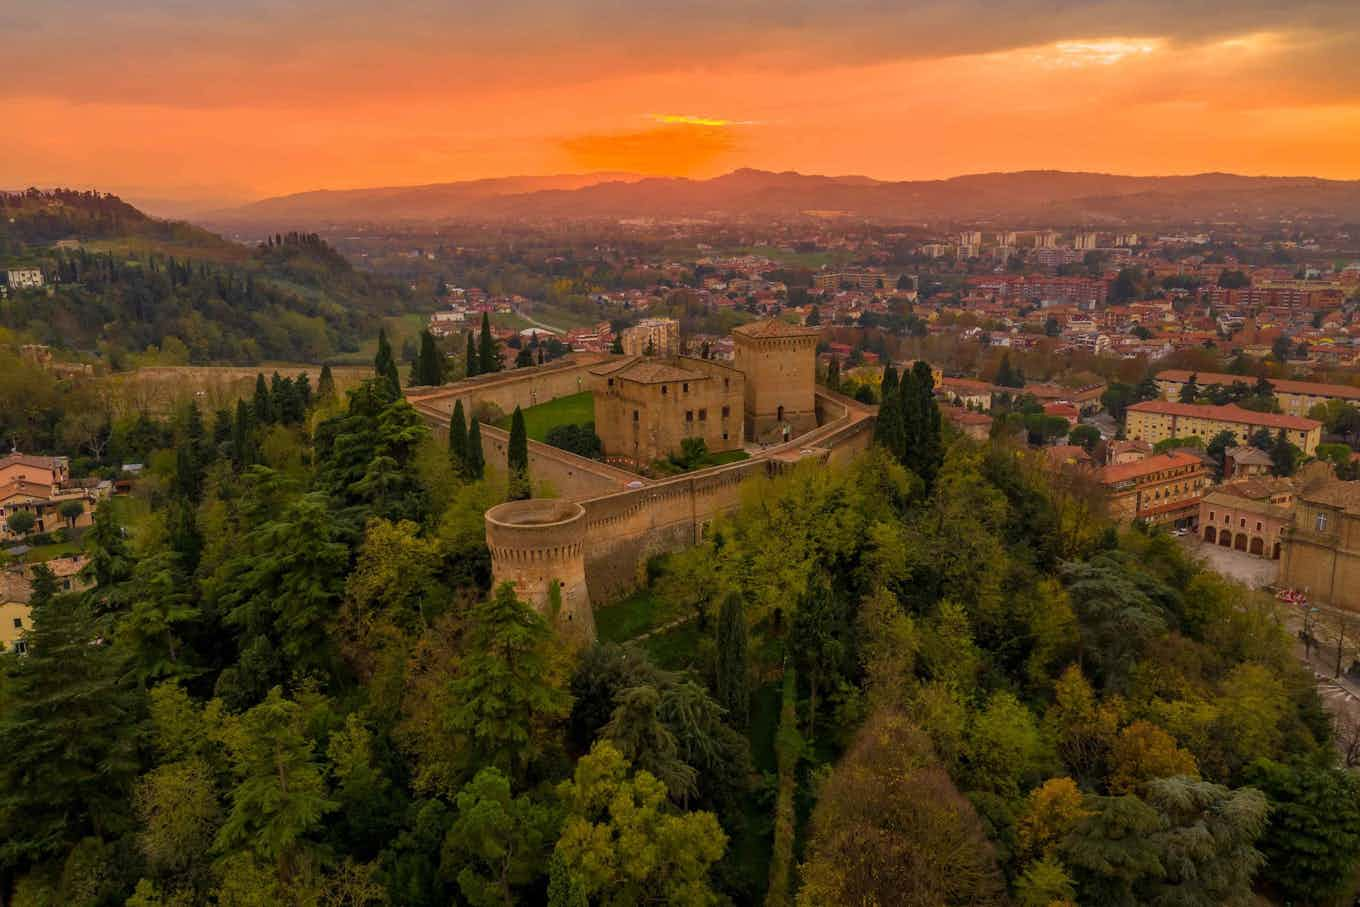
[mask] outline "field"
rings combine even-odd
[[[426,327],[429,321],[429,314],[409,313],[404,315],[390,316],[383,319],[383,325],[400,369],[405,364],[402,359],[403,346],[408,341],[418,346],[420,331]],[[376,334],[364,342],[358,351],[333,357],[332,362],[347,365],[371,365],[375,359],[377,348],[377,338]]]
[[[555,399],[523,410],[528,438],[538,441],[545,441],[547,433],[553,428],[563,425],[577,425],[594,421],[594,406],[593,395],[589,391]],[[507,416],[498,423],[498,427],[509,430],[512,417]]]
[[[180,404],[195,398],[203,410],[212,411],[227,406],[234,406],[236,400],[253,393],[257,374],[263,373],[267,378],[276,371],[288,378],[306,372],[315,390],[322,366],[291,363],[262,363],[255,366],[152,366],[113,375],[105,379],[111,389],[111,400],[117,413],[144,411],[155,414],[167,414]],[[332,373],[339,393],[372,375],[371,365],[357,366],[333,366]]]

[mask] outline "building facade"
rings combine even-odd
[[[25,289],[40,288],[45,284],[42,270],[34,268],[12,269],[7,271],[6,277],[7,285],[13,289]]]
[[[1225,483],[1206,494],[1200,506],[1199,531],[1205,542],[1271,559],[1279,559],[1282,553],[1284,534],[1293,521],[1295,489],[1287,480],[1254,478]]]
[[[1306,416],[1313,406],[1333,400],[1338,400],[1355,405],[1360,405],[1360,388],[1343,385],[1281,379],[1268,379],[1284,413],[1296,416]],[[1201,389],[1216,383],[1229,388],[1236,382],[1243,382],[1253,387],[1257,379],[1247,376],[1218,373],[1199,373],[1183,370],[1164,370],[1156,374],[1158,387],[1164,397],[1170,400],[1177,400],[1182,387],[1193,376]]]
[[[663,318],[646,318],[621,332],[621,342],[625,354],[635,356],[645,355],[665,358],[679,355],[681,351],[680,342],[679,322],[675,319]]]
[[[611,363],[596,370],[595,408],[596,426],[606,457],[626,459],[639,468],[679,451],[685,438],[702,438],[711,453],[741,449],[743,441],[743,408],[746,380],[741,372],[714,361],[687,357],[675,357],[663,360],[645,357],[617,366]]]
[[[1192,454],[1178,452],[1151,456],[1135,462],[1103,467],[1095,475],[1104,492],[1110,517],[1119,522],[1139,520],[1149,523],[1186,527],[1193,526],[1198,521],[1200,502],[1209,483],[1207,467],[1199,457]]]
[[[771,319],[738,326],[732,333],[735,344],[734,366],[744,377],[745,400],[744,405],[745,433],[747,439],[762,443],[782,441],[816,428],[815,382],[816,378],[815,359],[820,330],[815,327],[801,326]]]
[[[1304,592],[1311,601],[1360,612],[1360,482],[1333,481],[1299,493],[1295,503],[1293,522],[1284,532],[1280,583],[1288,588]]]
[[[1130,438],[1144,440],[1154,444],[1169,438],[1199,437],[1207,444],[1222,431],[1232,432],[1241,441],[1262,428],[1274,435],[1283,430],[1287,440],[1301,449],[1305,455],[1313,455],[1321,438],[1321,422],[1297,416],[1252,411],[1233,405],[1222,406],[1190,404],[1161,400],[1148,400],[1129,406],[1126,412],[1126,435]]]

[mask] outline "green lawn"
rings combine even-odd
[[[72,539],[68,541],[33,547],[23,558],[26,563],[40,563],[58,557],[62,557],[78,553],[82,550],[82,542],[76,539]]]
[[[649,590],[642,590],[594,611],[598,638],[603,642],[622,643],[662,625],[686,615],[685,609],[674,606]]]
[[[593,422],[595,417],[593,395],[588,391],[563,397],[531,407],[523,411],[528,438],[538,441],[544,441],[548,432],[555,427],[563,425],[576,425]],[[506,416],[497,426],[509,431],[512,416]]]
[[[700,647],[706,635],[698,620],[694,620],[666,632],[652,636],[640,643],[654,664],[669,670],[697,669],[701,667]]]
[[[712,466],[723,465],[744,460],[749,459],[749,455],[743,448],[730,451],[717,453],[709,455],[709,461],[708,466]]]

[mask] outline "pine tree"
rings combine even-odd
[[[33,625],[26,635],[28,657],[5,659],[5,708],[0,711],[0,867],[21,871],[45,859],[61,859],[76,842],[91,835],[108,840],[133,829],[132,790],[138,771],[137,749],[140,732],[138,695],[117,650],[106,642],[111,636],[110,618],[96,616],[86,604],[72,595],[51,599],[33,610]]]
[[[376,377],[385,378],[388,385],[388,399],[394,399],[400,395],[400,381],[396,362],[385,329],[380,328],[377,351],[374,363]]]
[[[316,396],[319,402],[328,402],[335,398],[336,392],[334,378],[329,364],[323,364],[318,381]]]
[[[466,475],[470,481],[479,481],[484,477],[485,465],[485,458],[481,440],[480,423],[474,416],[470,421],[467,443]]]
[[[498,354],[496,341],[492,335],[488,313],[483,312],[483,317],[479,342],[479,373],[483,374],[499,371],[501,367],[500,358]]]
[[[507,464],[509,476],[509,489],[508,496],[511,500],[531,498],[527,440],[527,432],[522,411],[517,405],[513,414],[507,452]]]
[[[480,364],[473,335],[470,331],[466,336],[466,342],[465,365],[466,377],[476,377],[480,372]]]
[[[726,709],[731,720],[739,726],[745,726],[749,719],[749,693],[748,632],[743,602],[740,595],[734,592],[729,594],[722,603],[717,630],[717,697],[720,704]]]
[[[461,399],[456,402],[451,418],[449,432],[449,454],[450,462],[456,474],[462,477],[466,477],[468,472],[468,431],[463,410],[463,405]]]

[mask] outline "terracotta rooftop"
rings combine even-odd
[[[0,469],[11,466],[21,466],[52,470],[58,469],[61,464],[62,458],[22,454],[17,452],[12,452],[0,458]]]
[[[1267,378],[1271,385],[1279,392],[1360,400],[1360,388],[1350,386],[1283,379]],[[1238,381],[1254,386],[1256,377],[1220,373],[1194,372],[1187,370],[1164,370],[1157,373],[1156,378],[1162,381],[1185,383],[1193,373],[1200,388],[1215,384],[1228,386]]]
[[[639,383],[650,384],[678,381],[696,381],[706,379],[708,376],[700,372],[682,368],[668,362],[642,359],[633,362],[613,374],[621,380],[627,380]]]
[[[1341,508],[1350,512],[1360,511],[1360,481],[1333,481],[1305,491],[1300,496],[1308,501]]]
[[[1309,431],[1320,427],[1321,423],[1307,418],[1248,410],[1232,404],[1222,406],[1194,404],[1160,400],[1148,400],[1129,406],[1126,411],[1209,419],[1255,426],[1298,431]]]
[[[1102,483],[1108,484],[1137,478],[1172,468],[1198,466],[1203,466],[1202,460],[1194,455],[1180,452],[1156,455],[1131,463],[1110,465],[1099,470],[1098,477]]]
[[[801,337],[816,336],[820,334],[820,328],[792,324],[779,319],[765,319],[738,326],[732,330],[733,334],[753,339],[767,339]]]

